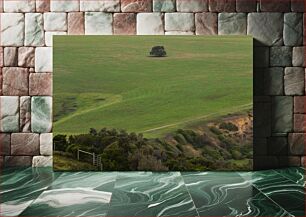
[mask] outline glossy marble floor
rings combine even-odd
[[[253,172],[173,172],[163,173],[141,172],[53,172],[51,168],[27,168],[18,170],[8,169],[1,172],[0,202],[1,200],[0,216],[138,216],[266,216],[305,216],[305,170],[301,168],[291,168],[279,170],[272,170]]]

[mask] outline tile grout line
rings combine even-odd
[[[41,194],[40,194],[34,199],[33,200],[26,208],[22,210],[18,216],[22,216],[22,213],[34,203],[45,191],[49,189],[49,191],[51,186],[54,182],[54,181],[58,179],[64,175],[64,173],[67,173],[65,172],[59,172],[62,174],[58,175],[58,177],[54,179],[50,185],[48,185],[48,187],[44,190],[43,190]],[[110,206],[110,202],[106,205],[108,205],[108,208],[106,212],[106,215],[102,217],[107,217],[107,214],[109,210]],[[114,182],[117,180],[118,173],[116,173],[116,179],[115,177]],[[51,172],[54,174],[54,171]],[[68,173],[70,173],[69,171]]]
[[[193,216],[199,217],[200,217],[200,216],[194,202],[188,189],[186,185],[182,175],[181,172],[179,172],[180,176],[178,176],[182,179],[183,183],[182,187],[186,188],[184,189],[188,195],[194,206],[194,208],[196,213],[197,214]],[[179,184],[179,182],[174,181],[170,181],[171,184]],[[117,172],[116,181],[119,176]],[[150,203],[148,202],[150,201],[147,201],[145,202],[144,203],[146,204]],[[160,199],[159,199],[155,202],[160,202]],[[134,203],[132,204],[137,204],[139,203],[138,202],[136,202]],[[110,203],[110,209],[112,206],[110,201]],[[138,204],[141,204],[144,202],[141,202]],[[163,182],[159,182],[157,183],[161,183]],[[107,214],[108,214],[109,210],[108,210]],[[107,215],[106,215],[106,217],[109,216]],[[154,173],[155,172],[151,173],[154,174]],[[115,190],[115,185],[114,188]],[[171,172],[173,172],[172,170]],[[120,189],[119,191],[121,191]]]
[[[116,175],[115,176],[113,188],[111,194],[110,202],[108,204],[108,210],[106,211],[106,215],[103,217],[108,217],[108,213],[110,212],[111,207],[111,203],[113,195],[115,189],[115,185],[117,181],[119,172],[117,171],[116,170]]]
[[[283,175],[279,172],[277,170],[273,169],[273,171],[274,171],[284,178],[290,181],[291,182],[292,182],[300,186],[300,183],[299,185],[298,183],[297,183],[293,180]],[[302,185],[301,186],[302,187],[305,188],[306,186],[304,186]],[[305,177],[304,180],[305,182]]]
[[[114,180],[114,184],[111,194],[111,196],[109,204],[109,208],[111,207],[111,203],[113,195],[114,192],[113,192],[115,189],[115,185],[117,181],[118,177],[118,172],[116,172],[116,176]],[[106,212],[108,213],[109,210]]]
[[[54,179],[50,185],[49,184],[48,188],[46,188],[47,191],[54,182],[56,180],[62,176],[64,172],[59,172],[61,173],[58,177]],[[54,171],[51,172],[54,174]]]
[[[22,213],[34,203],[46,190],[48,190],[55,180],[59,178],[62,174],[61,173],[58,177],[53,180],[52,181],[48,186],[49,187],[47,187],[43,190],[42,191],[35,199],[33,199],[31,203],[25,208],[20,212],[18,216],[22,216]],[[54,171],[52,171],[52,174],[54,174]]]
[[[288,216],[295,216],[289,212],[279,204],[276,202],[266,194],[258,188],[252,183],[251,184],[252,188],[253,187],[266,197],[266,198],[276,205],[287,213],[290,215]],[[238,171],[237,173],[241,178],[245,180],[245,179],[245,178],[242,177]],[[247,181],[249,182],[249,180],[246,180]]]
[[[262,194],[269,200],[280,208],[284,211],[290,215],[288,216],[295,216],[292,214],[279,204],[275,201],[262,191],[254,185],[252,183],[251,185],[256,189]]]
[[[197,208],[193,199],[189,191],[188,187],[187,187],[184,179],[181,173],[182,172],[179,172],[181,176],[185,187],[188,193],[188,194],[190,197],[195,208],[196,212],[198,216],[199,217],[200,217],[198,210],[198,208]]]

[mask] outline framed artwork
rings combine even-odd
[[[248,36],[54,36],[53,60],[54,64],[53,86],[54,96],[53,116],[54,152],[54,170],[149,171],[194,171],[217,170],[252,170],[253,143],[253,38]]]

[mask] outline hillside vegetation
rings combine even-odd
[[[146,138],[141,134],[120,130],[103,128],[99,130],[91,128],[89,133],[77,135],[59,135],[55,136],[54,141],[55,150],[65,153],[76,158],[78,149],[100,155],[102,160],[103,170],[107,170],[134,171],[138,170],[145,171],[165,171],[174,170],[185,171],[218,170],[247,170],[252,168],[252,118],[251,114],[246,114],[242,115],[228,117],[218,121],[206,123],[195,129],[179,129],[163,138]],[[92,161],[92,159],[86,157],[82,159],[84,162]]]

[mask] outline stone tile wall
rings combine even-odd
[[[260,169],[283,166],[296,166],[305,165],[305,109],[305,36],[304,23],[306,19],[303,0],[114,0],[0,0],[1,21],[0,26],[0,165],[11,166],[45,166],[52,165],[52,35],[132,35],[136,34],[143,35],[149,34],[156,35],[252,35],[254,39],[254,157],[254,169]]]

